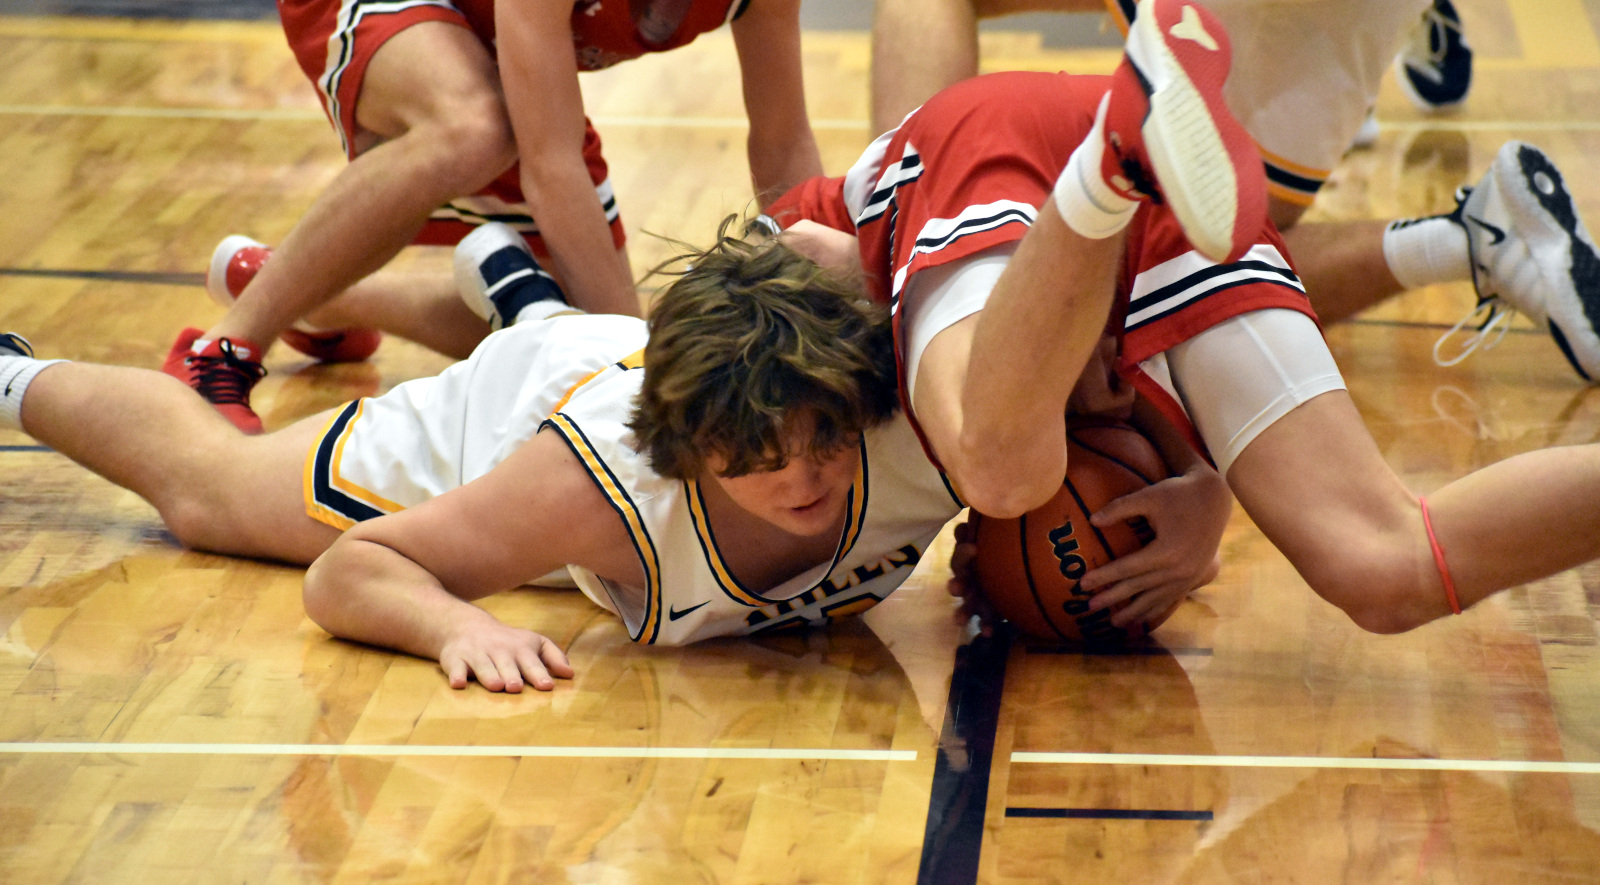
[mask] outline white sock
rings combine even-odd
[[[1457,223],[1445,215],[1414,219],[1399,220],[1391,223],[1385,230],[1383,238],[1384,255],[1389,268],[1399,283],[1408,290],[1436,283],[1471,279],[1471,271],[1467,232]]]
[[[0,429],[22,430],[21,411],[24,394],[34,377],[43,369],[62,360],[40,360],[24,356],[0,355]]]
[[[1104,123],[1110,94],[1100,102],[1094,125],[1084,140],[1074,151],[1053,188],[1056,208],[1069,227],[1085,238],[1100,239],[1113,235],[1127,226],[1139,204],[1119,194],[1106,183],[1101,172],[1104,147]]]

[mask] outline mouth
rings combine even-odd
[[[825,507],[828,501],[829,496],[823,495],[809,503],[799,506],[789,508],[791,513],[802,516],[807,516],[815,514],[822,511]]]

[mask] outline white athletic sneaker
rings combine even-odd
[[[551,302],[545,306],[569,310],[564,294],[551,276],[539,266],[523,236],[504,223],[491,222],[483,224],[460,241],[454,253],[454,269],[457,288],[468,307],[497,330],[515,323],[524,309],[539,302]]]
[[[5,332],[0,334],[0,355],[21,356],[31,358],[35,356],[30,343],[23,337],[14,333]]]
[[[1425,12],[1411,38],[1395,60],[1396,82],[1412,104],[1422,111],[1438,111],[1458,107],[1465,99],[1470,89],[1473,63],[1473,54],[1464,37],[1460,16],[1450,0],[1435,0]]]
[[[1482,315],[1481,325],[1454,362],[1478,347],[1499,326],[1501,335],[1512,311],[1520,312],[1547,329],[1575,370],[1588,382],[1600,376],[1600,256],[1557,167],[1540,149],[1514,140],[1504,145],[1477,186],[1457,192],[1458,208],[1452,217],[1466,228],[1478,305],[1439,344]]]

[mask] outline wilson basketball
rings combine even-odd
[[[1088,517],[1111,501],[1169,476],[1167,467],[1150,441],[1131,425],[1111,421],[1073,422],[1068,427],[1068,471],[1060,490],[1048,503],[1016,519],[996,519],[972,513],[977,549],[975,566],[983,591],[997,612],[1027,635],[1048,641],[1101,643],[1118,642],[1144,635],[1137,625],[1125,630],[1110,624],[1114,608],[1089,612],[1089,594],[1079,587],[1084,573],[1142,546],[1151,538],[1149,526],[1141,520],[1101,528],[1091,525]]]

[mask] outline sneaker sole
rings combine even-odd
[[[1136,17],[1128,39],[1130,62],[1135,56],[1157,63],[1147,67],[1134,67],[1151,87],[1150,112],[1140,130],[1162,191],[1193,247],[1219,263],[1233,258],[1235,233],[1239,226],[1241,202],[1234,162],[1215,112],[1167,42],[1153,9],[1145,9]]]

